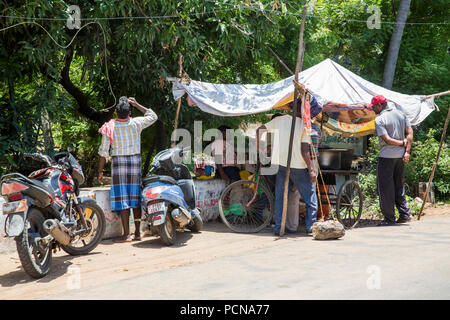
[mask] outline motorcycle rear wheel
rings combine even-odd
[[[160,236],[162,242],[166,245],[170,246],[174,244],[176,239],[176,230],[174,224],[171,217],[167,214],[165,223],[163,224],[158,226],[158,233]]]
[[[45,218],[43,214],[36,208],[30,208],[27,214],[24,231],[19,236],[15,238],[18,253],[22,266],[27,274],[36,279],[42,278],[48,274],[51,266],[52,256],[51,243],[45,247],[39,249],[37,244],[33,241],[34,237],[43,237],[47,236],[47,232],[44,231],[43,225]]]
[[[91,212],[88,219],[86,219],[89,228],[94,228],[88,234],[84,234],[73,240],[71,245],[61,245],[61,248],[67,253],[73,256],[82,255],[87,254],[97,247],[104,235],[106,227],[106,221],[104,213],[100,206],[93,200],[87,200],[79,204],[85,213],[88,208]],[[78,229],[82,227],[80,218],[77,221]],[[78,240],[75,244],[75,240]]]

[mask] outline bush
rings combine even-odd
[[[406,197],[409,208],[410,207],[412,216],[418,215],[420,210],[421,204],[413,199],[418,196],[418,190],[419,182],[424,182],[428,181],[439,147],[439,141],[435,140],[436,132],[435,128],[428,131],[429,132],[416,134],[417,140],[413,142],[411,158],[409,162],[405,166],[405,182],[408,187],[406,189]],[[365,198],[363,214],[368,215],[382,216],[380,211],[377,188],[376,166],[379,153],[378,137],[374,136],[369,138],[369,147],[364,157],[367,165],[364,173],[358,176],[359,183]],[[447,145],[443,145],[440,157],[435,173],[433,181],[437,199],[445,199],[450,193],[450,151]],[[398,212],[396,209],[396,215],[398,218]]]
[[[366,174],[360,174],[358,177],[360,187],[366,200],[372,199],[376,199],[378,197],[377,190],[377,178],[375,174],[373,173],[370,173]]]
[[[423,139],[413,142],[411,157],[410,162],[405,167],[405,175],[406,183],[411,187],[411,192],[414,196],[418,196],[418,190],[419,182],[427,182],[431,173],[434,162],[435,162],[439,146],[439,142],[434,138],[436,130],[434,129],[430,129]],[[433,182],[435,186],[436,198],[445,199],[450,193],[450,150],[446,144],[444,144],[441,153],[435,172]]]
[[[408,206],[410,209],[410,214],[411,216],[415,216],[419,214],[421,206],[421,203],[418,202],[413,198],[407,195],[406,194],[406,198]],[[396,217],[398,217],[398,210],[396,210]]]
[[[427,182],[431,173],[432,168],[438,152],[439,142],[435,139],[436,129],[431,129],[425,134],[415,135],[419,137],[417,141],[413,141],[411,157],[409,162],[405,166],[405,182],[409,187],[406,191],[408,195],[413,198],[418,196],[418,190],[419,182]],[[359,174],[359,182],[365,197],[369,199],[377,199],[376,180],[376,165],[379,152],[378,137],[374,136],[369,139],[369,145],[368,150],[364,156],[367,164],[366,174]],[[450,150],[446,144],[444,144],[435,172],[433,182],[435,186],[436,199],[445,199],[450,193]]]

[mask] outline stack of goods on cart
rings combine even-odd
[[[200,154],[196,155],[195,155],[193,159],[194,163],[194,172],[196,179],[205,180],[211,179],[214,177],[215,173],[215,163],[213,158],[203,153]]]

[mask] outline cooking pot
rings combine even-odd
[[[319,148],[319,158],[318,156],[319,165],[321,169],[344,170],[350,170],[351,168],[353,154],[354,150],[352,149],[335,149]]]

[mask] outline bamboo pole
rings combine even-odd
[[[293,73],[290,69],[280,58],[269,46],[263,43],[263,44],[276,59],[292,76],[293,74]]]
[[[177,101],[177,106],[174,124],[174,132],[176,131],[178,126],[178,122],[179,114],[181,106],[181,96]],[[183,54],[179,53],[178,66],[178,73],[177,75],[180,79],[182,76],[182,69],[183,71],[182,64],[182,55]],[[172,148],[175,147],[175,142],[172,142],[171,146]]]
[[[443,92],[430,95],[424,97],[426,98],[424,99],[435,98],[446,95],[450,94],[450,90]]]
[[[297,115],[298,99],[298,90],[294,87],[294,96],[293,111],[291,129],[289,143],[287,163],[286,174],[284,185],[283,204],[282,219],[280,232],[280,236],[284,235],[286,219],[287,211],[288,189],[290,174],[290,169],[292,154],[292,150],[295,127]],[[294,77],[297,84],[298,80],[298,75],[301,70],[303,58],[302,59],[303,49],[303,41],[304,27],[306,16],[307,7],[305,3],[303,8],[301,26],[300,25],[299,44],[297,63]],[[303,109],[305,98],[305,94],[303,94],[302,99],[302,103],[301,112]]]
[[[437,155],[436,160],[433,165],[432,171],[429,178],[427,186],[426,191],[422,204],[419,214],[418,219],[419,221],[427,199],[427,198],[434,176],[437,165],[445,138],[449,120],[450,118],[450,107],[445,121],[444,129],[442,134],[440,143]]]

